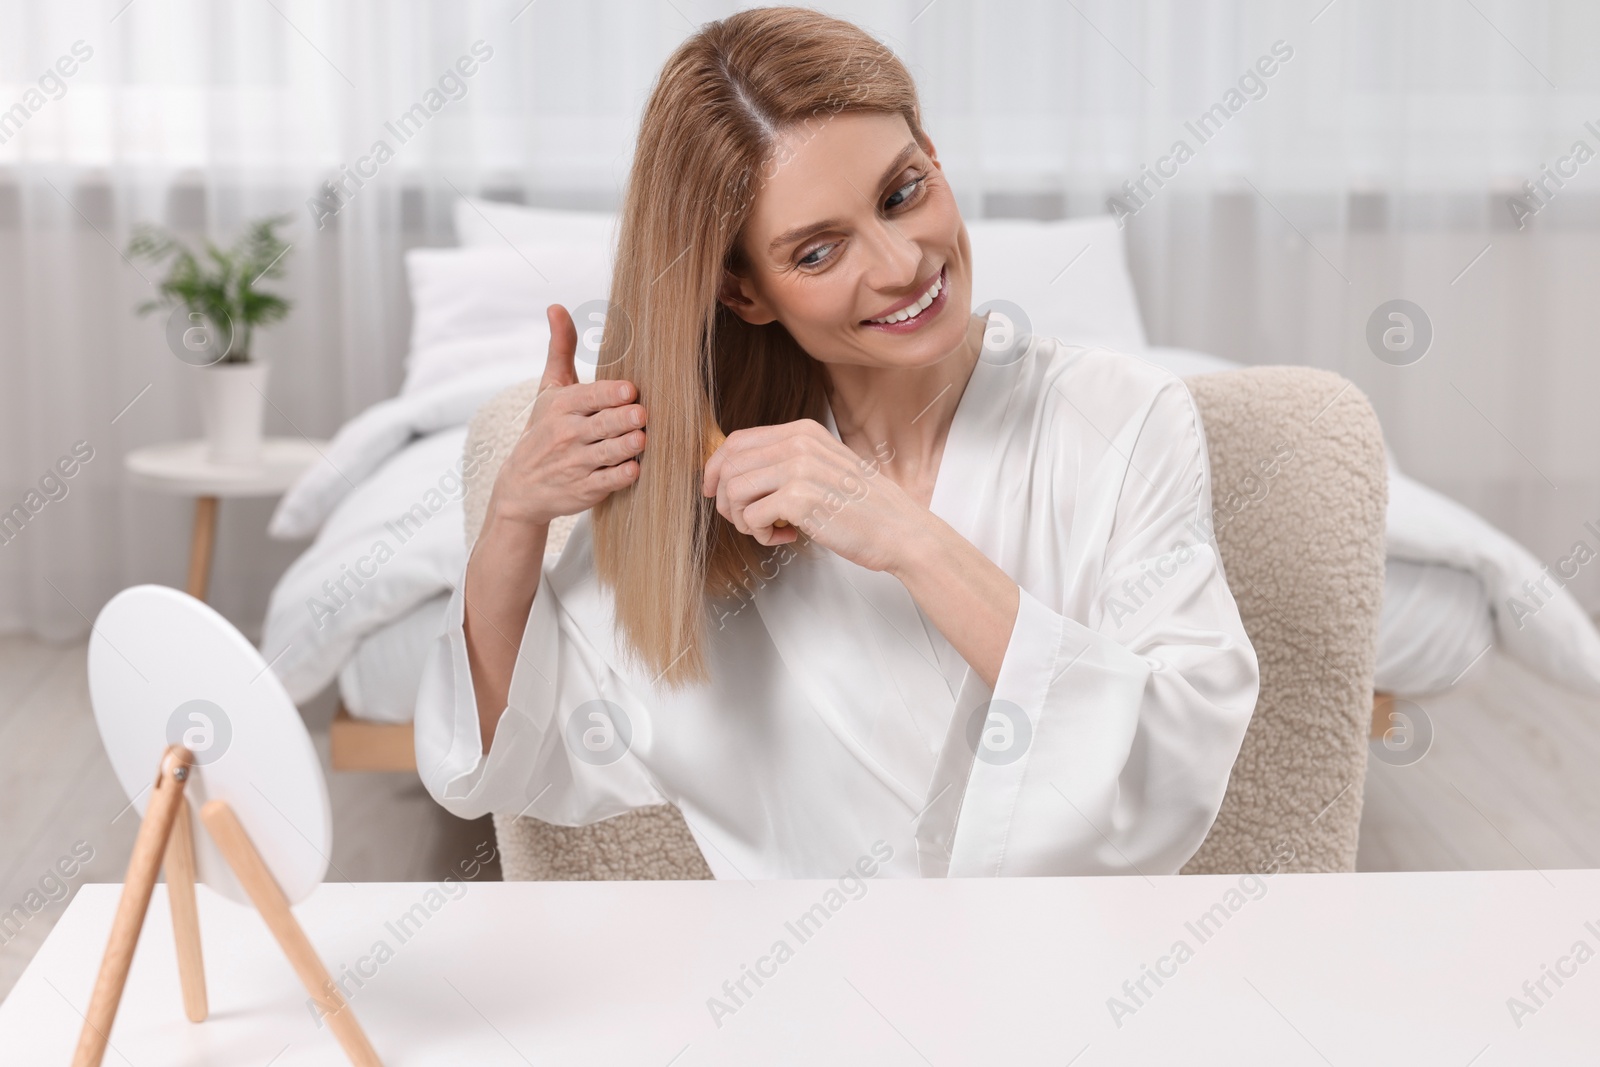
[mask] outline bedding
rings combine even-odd
[[[373,722],[404,723],[412,720],[423,667],[423,654],[442,629],[449,595],[442,593],[419,604],[392,622],[378,628],[362,640],[337,676],[342,703],[353,717]]]
[[[545,308],[556,302],[574,311],[609,294],[610,256],[595,243],[552,242],[512,249],[503,245],[463,248],[420,248],[407,251],[405,259],[413,316],[406,377],[401,390],[402,397],[447,381],[463,373],[498,362],[532,358],[542,362],[549,336]]]
[[[309,700],[334,680],[364,641],[451,586],[464,560],[462,507],[464,423],[418,437],[381,461],[333,507],[309,548],[291,564],[272,592],[263,629],[262,651],[297,704]]]
[[[1112,216],[1043,223],[1014,220],[975,220],[967,223],[974,264],[973,307],[975,313],[991,301],[1003,300],[1020,308],[1029,319],[1018,331],[1059,338],[1074,343],[1135,354],[1147,345],[1124,252],[1123,238]]]
[[[1557,586],[1536,611],[1518,618],[1511,605],[1530,602],[1523,584],[1539,582],[1546,567],[1524,547],[1458,502],[1404,476],[1390,461],[1391,496],[1386,529],[1389,558],[1448,564],[1475,574],[1485,587],[1494,621],[1495,642],[1501,650],[1539,674],[1584,694],[1600,696],[1600,638],[1590,617],[1569,590]]]
[[[437,385],[374,404],[341,427],[313,465],[284,494],[269,521],[268,534],[276,539],[308,538],[322,528],[337,506],[385,463],[416,438],[454,427],[462,427],[482,403],[509,385],[541,373],[545,348],[539,347],[536,358],[519,348],[509,358],[469,371]]]
[[[1374,682],[1375,691],[1413,695],[1443,691],[1455,683],[1495,641],[1493,613],[1483,581],[1471,572],[1448,564],[1418,562],[1387,557]]]
[[[319,462],[282,498],[268,528],[275,538],[316,538],[275,587],[263,632],[263,651],[295,701],[306,701],[335,680],[351,714],[380,721],[409,720],[423,651],[437,632],[443,604],[464,563],[459,479],[466,422],[479,406],[504,388],[540,374],[549,339],[543,307],[557,301],[570,309],[609,290],[609,259],[616,219],[610,214],[545,211],[463,198],[454,216],[461,248],[413,250],[406,258],[414,316],[406,382],[399,396],[371,407],[341,428]],[[1564,588],[1519,624],[1497,609],[1542,571],[1532,554],[1476,514],[1404,475],[1390,458],[1387,562],[1375,684],[1381,691],[1417,695],[1449,687],[1494,643],[1538,673],[1582,692],[1600,695],[1600,633]],[[1242,366],[1206,353],[1146,344],[1119,231],[1108,217],[1051,223],[981,220],[968,223],[980,285],[973,305],[997,296],[1025,308],[1033,332],[1129,351],[1184,377]],[[409,514],[415,527],[402,543],[394,523]],[[579,378],[593,381],[593,368],[579,361]]]
[[[452,220],[458,242],[461,247],[506,247],[523,250],[551,242],[580,242],[600,245],[609,251],[614,246],[617,217],[616,213],[537,208],[471,197],[463,197],[455,202]]]

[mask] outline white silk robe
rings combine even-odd
[[[608,595],[595,578],[589,517],[581,517],[559,558],[547,559],[491,750],[483,753],[457,590],[425,668],[415,719],[418,768],[429,793],[458,816],[518,812],[560,825],[585,825],[663,801],[678,806],[717,878],[832,878],[864,856],[891,853],[881,873],[897,877],[1174,873],[1196,852],[1214,821],[1258,695],[1258,665],[1212,542],[1210,467],[1197,410],[1182,379],[1132,356],[1023,336],[1014,350],[978,363],[955,411],[930,506],[1020,585],[1020,606],[992,693],[928,621],[899,581],[818,548],[752,579],[753,597],[720,603],[708,632],[711,683],[672,693],[623,654]]]

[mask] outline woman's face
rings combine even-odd
[[[728,275],[719,298],[753,325],[779,321],[807,353],[824,363],[906,368],[930,365],[957,351],[968,335],[971,301],[971,254],[967,232],[939,163],[916,143],[902,115],[871,112],[842,112],[790,130],[756,179],[756,196],[741,241],[748,268],[745,276]],[[936,297],[913,318],[889,325],[870,321],[917,308],[930,291]]]

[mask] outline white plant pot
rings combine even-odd
[[[201,415],[209,450],[209,458],[213,463],[229,465],[252,465],[260,462],[263,433],[263,422],[268,365],[256,360],[250,363],[218,364],[197,370]]]

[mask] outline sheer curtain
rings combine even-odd
[[[1308,363],[1344,373],[1374,400],[1402,468],[1476,509],[1554,563],[1600,524],[1600,438],[1589,296],[1599,278],[1600,68],[1595,52],[1600,10],[1579,0],[1375,2],[860,0],[826,7],[875,33],[909,64],[922,92],[926,123],[968,216],[1122,214],[1151,342],[1195,348],[1251,363]],[[320,437],[399,386],[409,322],[400,254],[410,245],[450,243],[450,205],[463,192],[553,206],[613,208],[626,175],[639,112],[663,60],[695,26],[746,5],[678,0],[429,3],[113,0],[92,6],[0,1],[0,511],[19,501],[81,440],[94,456],[0,553],[0,628],[79,635],[107,597],[134,581],[178,581],[189,542],[188,502],[126,487],[120,465],[129,448],[199,433],[192,370],[166,351],[159,317],[136,318],[155,271],[123,257],[131,227],[144,220],[225,242],[260,215],[288,213],[290,319],[261,335],[257,352],[270,362],[268,432]],[[212,601],[248,631],[258,624],[271,583],[299,548],[264,538],[270,500],[224,504]],[[1383,361],[1367,340],[1369,319],[1395,298],[1419,306],[1433,335],[1426,356],[1406,366]],[[1572,587],[1593,607],[1600,585],[1585,567]],[[327,182],[344,182],[343,203],[328,199]]]

